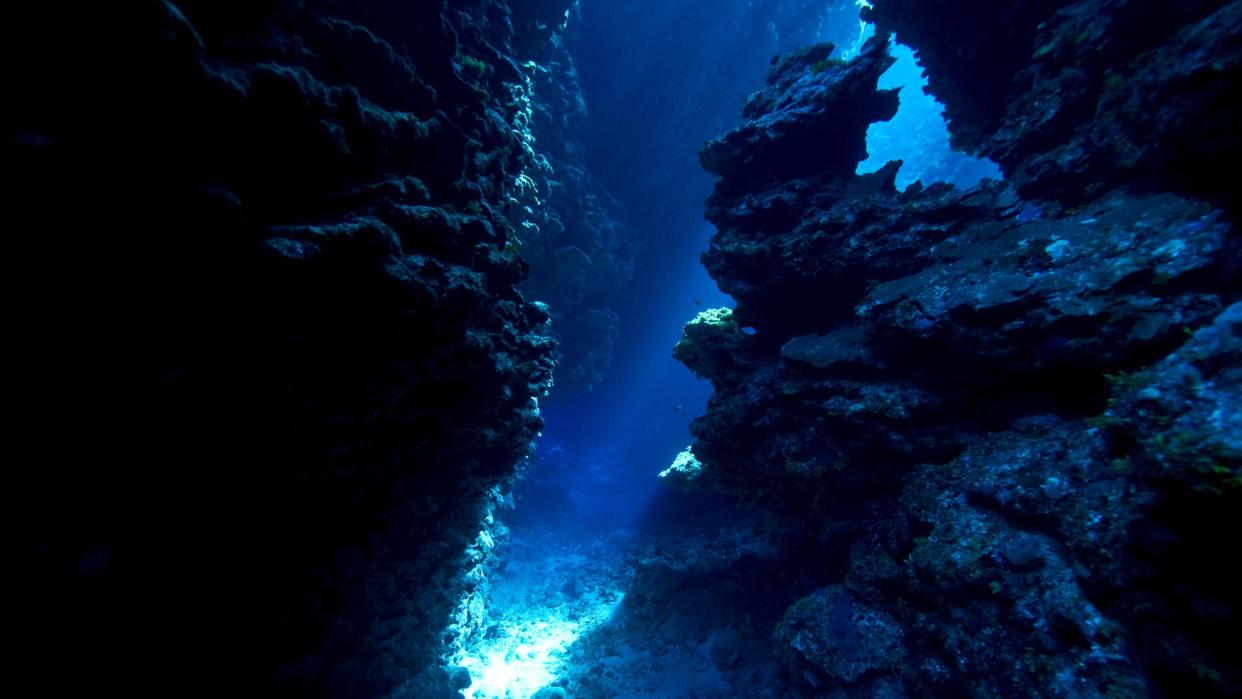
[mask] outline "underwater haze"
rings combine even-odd
[[[78,8],[24,2],[4,11],[5,150],[12,460],[5,483],[11,537],[13,684],[40,695],[379,697],[391,699],[592,699],[1205,698],[1242,696],[1238,577],[1229,554],[1242,503],[1242,250],[1233,164],[1242,156],[1242,0],[1015,0],[271,0],[142,0]]]

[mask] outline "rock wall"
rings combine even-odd
[[[147,1],[91,6],[22,3],[4,10],[4,157],[9,247],[5,274],[11,301],[7,382],[14,440],[5,488],[15,543],[10,562],[18,609],[11,621],[19,679],[47,694],[124,688],[128,694],[253,692],[311,695],[436,697],[450,693],[450,678],[438,667],[444,624],[478,577],[467,574],[492,548],[481,528],[541,425],[536,401],[550,386],[554,348],[546,333],[547,309],[514,290],[528,274],[510,220],[522,173],[535,167],[526,115],[531,97],[525,61],[550,43],[568,2],[507,4],[504,0],[212,2]]]
[[[818,696],[1227,696],[1242,692],[1242,658],[1229,640],[1240,580],[1220,566],[1222,533],[1236,530],[1242,471],[1239,315],[1242,258],[1230,204],[1238,188],[1225,172],[1236,148],[1236,107],[1223,96],[1238,93],[1241,3],[1177,3],[1144,18],[1149,6],[1129,2],[917,3],[877,0],[869,15],[883,30],[849,63],[831,60],[831,46],[818,45],[782,61],[744,108],[742,124],[705,147],[701,162],[718,179],[706,215],[718,229],[702,262],[738,306],[700,313],[673,354],[715,387],[707,414],[691,424],[695,442],[663,476],[685,486],[717,489],[770,512],[777,542],[804,555],[806,571],[772,640],[784,648],[788,676]],[[868,123],[892,117],[897,95],[875,88],[889,63],[887,30],[918,50],[959,146],[997,160],[1007,179],[962,191],[943,184],[894,189],[895,165],[858,177]]]

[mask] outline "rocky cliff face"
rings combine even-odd
[[[30,3],[7,9],[4,23],[6,216],[11,240],[6,277],[11,294],[9,397],[17,421],[6,488],[19,544],[10,563],[17,582],[19,669],[44,693],[124,686],[130,693],[275,690],[301,694],[439,696],[451,688],[438,665],[444,626],[493,542],[479,530],[541,425],[536,399],[549,388],[554,344],[544,336],[548,312],[513,289],[528,275],[510,221],[522,174],[536,165],[529,138],[527,57],[548,44],[568,3],[330,1],[229,3],[188,1],[61,7]]]
[[[1212,696],[1238,693],[1242,660],[1228,637],[1240,580],[1220,567],[1221,533],[1236,530],[1242,471],[1239,317],[1242,259],[1231,210],[1235,182],[1208,174],[1227,170],[1236,149],[1236,106],[1224,97],[1238,92],[1241,3],[1178,3],[1140,21],[1144,6],[1130,2],[918,3],[876,1],[870,13],[883,32],[848,64],[832,60],[830,46],[816,46],[782,61],[744,108],[742,125],[706,146],[701,161],[718,179],[706,213],[718,230],[702,261],[738,306],[699,314],[673,353],[715,387],[708,413],[691,425],[695,443],[664,475],[668,480],[725,491],[769,511],[782,546],[805,553],[807,572],[773,639],[784,648],[788,673],[810,691],[845,696]],[[868,123],[892,117],[897,95],[875,89],[888,64],[887,29],[918,50],[958,145],[1000,162],[1007,179],[963,191],[941,184],[894,190],[895,165],[858,177]]]

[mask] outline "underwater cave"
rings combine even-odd
[[[379,697],[395,699],[595,699],[1202,698],[1242,696],[1238,575],[1228,553],[1242,505],[1242,247],[1233,167],[1242,151],[1242,1],[1020,0],[139,0],[81,5],[20,2],[4,10],[5,150],[12,455],[5,490],[10,518],[14,692],[28,695]]]

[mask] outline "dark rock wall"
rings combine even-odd
[[[837,696],[1226,696],[1242,692],[1242,659],[1230,639],[1241,581],[1221,566],[1227,533],[1237,529],[1241,471],[1238,301],[1242,295],[1239,238],[1229,205],[1238,187],[1226,172],[1236,151],[1239,38],[1240,3],[1174,3],[1143,17],[1149,5],[1129,2],[918,3],[878,0],[869,15],[919,52],[936,96],[945,102],[955,143],[999,161],[1009,184],[986,182],[965,192],[942,184],[894,190],[895,165],[858,177],[868,123],[892,117],[897,97],[875,87],[890,59],[883,33],[847,64],[830,61],[831,47],[816,46],[782,61],[744,108],[742,124],[703,149],[702,164],[718,178],[706,215],[718,229],[702,261],[738,307],[705,312],[689,324],[673,354],[715,386],[708,413],[691,424],[696,443],[663,476],[672,482],[721,490],[769,511],[776,541],[805,555],[805,572],[772,639],[785,650],[788,675],[810,691]]]
[[[550,385],[554,343],[544,336],[547,310],[513,290],[528,275],[509,220],[521,173],[535,164],[523,115],[530,100],[524,62],[549,43],[567,3],[451,2],[144,2],[59,6],[28,2],[4,10],[6,287],[11,294],[6,392],[13,420],[5,492],[15,546],[9,561],[16,609],[9,622],[19,676],[47,695],[87,686],[139,694],[276,691],[304,694],[438,696],[446,691],[440,631],[472,581],[462,576],[491,548],[479,529],[541,425],[536,401]]]

